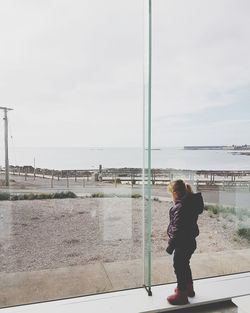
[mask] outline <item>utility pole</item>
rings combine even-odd
[[[5,184],[8,188],[9,186],[9,166],[8,149],[8,114],[7,116],[8,111],[13,110],[13,109],[5,107],[0,107],[0,109],[4,110],[4,118],[3,118],[5,122],[4,124],[5,134]]]

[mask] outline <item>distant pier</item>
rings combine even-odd
[[[244,144],[246,145],[233,145],[229,146],[223,145],[215,146],[217,145],[207,146],[184,146],[184,150],[250,150],[250,145]]]
[[[196,172],[196,186],[197,190],[218,190],[237,189],[241,189],[250,190],[250,170],[200,170]]]

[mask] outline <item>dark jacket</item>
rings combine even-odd
[[[170,222],[167,231],[169,237],[168,246],[166,250],[169,254],[172,254],[176,247],[185,247],[193,243],[195,239],[199,234],[199,229],[197,223],[198,215],[202,213],[204,208],[204,204],[203,199],[201,193],[186,193],[182,199],[177,200],[170,210],[169,214]]]

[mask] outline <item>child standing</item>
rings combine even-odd
[[[172,182],[171,182],[168,188],[172,195],[174,204],[171,208],[169,214],[170,220],[167,231],[169,237],[168,244],[166,251],[170,255],[174,252],[173,265],[177,280],[177,287],[174,294],[167,297],[168,303],[175,305],[180,305],[189,304],[188,297],[194,297],[195,293],[193,287],[193,283],[192,274],[189,262],[196,248],[196,238],[199,234],[199,229],[197,223],[198,215],[202,213],[204,208],[203,199],[201,193],[193,193],[191,187],[182,180],[177,180]]]

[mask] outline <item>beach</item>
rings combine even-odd
[[[2,272],[16,272],[31,271],[87,264],[98,262],[112,262],[142,259],[142,233],[143,229],[142,220],[142,200],[130,198],[117,198],[88,198],[10,201],[1,201],[0,206],[2,231],[0,240],[1,250],[0,268]],[[196,253],[213,252],[249,248],[249,243],[237,236],[237,221],[233,218],[216,215],[208,211],[204,211],[199,220],[200,234],[198,238],[198,247]],[[155,200],[152,209],[152,253],[154,258],[166,255],[168,212],[172,202]]]
[[[10,174],[10,188],[5,187],[2,183],[0,207],[0,284],[5,287],[0,293],[0,307],[68,297],[130,288],[141,287],[143,283],[143,272],[144,256],[143,245],[144,221],[143,191],[141,183],[132,184],[132,180],[121,184],[115,178],[105,182],[96,180],[96,171],[89,177],[54,177],[35,177],[31,174],[26,176]],[[197,248],[192,259],[194,279],[248,271],[250,254],[249,241],[238,234],[240,229],[245,225],[249,229],[250,221],[248,205],[249,189],[240,190],[236,189],[223,190],[207,188],[202,192],[207,208],[199,217],[200,234],[197,239]],[[166,184],[153,184],[152,189],[152,227],[151,240],[152,262],[152,284],[160,284],[172,282],[176,280],[172,266],[172,256],[167,255],[165,251],[168,239],[167,230],[169,219],[169,210],[172,204],[171,198],[166,189]],[[242,215],[240,210],[231,210],[241,205],[245,208]],[[63,195],[72,195],[72,191],[75,198],[59,198]],[[176,172],[175,175],[189,175],[188,173]],[[6,200],[7,195],[11,195],[10,200]],[[41,199],[34,199],[37,195]],[[0,179],[3,183],[3,175]]]

